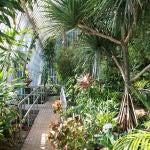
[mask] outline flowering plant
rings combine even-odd
[[[62,112],[62,108],[61,101],[60,100],[56,100],[52,105],[52,107],[54,111],[54,113],[58,113]]]
[[[90,78],[91,78],[89,74],[86,74],[85,76],[79,79],[78,80],[79,84],[81,88],[87,88],[90,84]]]

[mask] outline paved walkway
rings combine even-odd
[[[44,104],[40,104],[39,107],[39,112],[30,131],[25,141],[21,150],[53,150],[53,149],[50,144],[47,140],[47,134],[49,130],[49,125],[51,121],[53,121],[57,120],[57,118],[55,114],[53,112],[52,107],[52,103],[53,103],[55,99],[53,96],[49,101]]]

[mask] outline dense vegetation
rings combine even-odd
[[[74,1],[64,0],[56,0],[55,2],[51,1],[46,1],[45,11],[47,18],[56,22],[49,30],[54,33],[56,38],[62,36],[62,43],[67,47],[64,50],[64,56],[61,54],[61,59],[64,64],[68,64],[64,70],[61,66],[62,71],[60,75],[66,78],[68,77],[68,82],[66,83],[66,93],[69,106],[63,120],[59,123],[52,125],[49,136],[51,143],[59,149],[85,149],[83,148],[90,149],[99,148],[103,146],[109,149],[142,149],[143,145],[139,139],[141,134],[141,138],[149,136],[149,132],[144,132],[142,137],[142,131],[135,131],[133,129],[138,129],[146,130],[147,126],[143,126],[144,121],[149,121],[149,115],[139,118],[140,115],[134,110],[139,106],[145,108],[147,113],[149,110],[149,104],[148,100],[149,96],[149,75],[150,61],[148,57],[149,53],[149,31],[148,27],[149,17],[149,9],[148,1],[107,1],[103,0],[99,1],[72,0]],[[73,46],[78,60],[76,63],[78,67],[72,67],[73,74],[71,74],[69,66],[71,63],[65,56],[65,52],[68,48],[68,43],[69,39],[70,30],[75,30],[79,33],[76,39],[69,44]],[[76,127],[74,121],[76,115],[80,115],[76,117],[82,118],[79,125],[82,130],[78,131],[79,127]],[[123,131],[128,131],[132,129],[133,132],[139,132],[134,134],[130,133],[115,143],[118,138],[129,133]],[[128,142],[128,138],[134,136],[135,140]],[[149,139],[148,141],[144,148],[148,150],[149,143]],[[63,66],[63,64],[58,62],[58,65]],[[69,117],[73,117],[71,123]],[[71,48],[69,54],[73,51]],[[105,130],[105,124],[108,128]],[[64,80],[62,80],[62,84],[64,84]],[[52,134],[54,130],[56,134]],[[61,126],[61,132],[59,130]]]
[[[93,0],[45,0],[44,7],[47,20],[54,22],[50,27],[47,27],[47,35],[54,35],[48,38],[44,43],[42,57],[44,64],[42,72],[42,83],[45,88],[51,86],[52,82],[49,82],[49,73],[50,69],[54,69],[59,81],[60,86],[65,86],[65,90],[67,101],[67,109],[64,111],[61,101],[56,101],[53,106],[54,110],[61,118],[59,122],[51,122],[48,137],[52,146],[58,149],[72,150],[73,149],[100,149],[105,147],[111,150],[123,150],[127,149],[132,150],[136,150],[143,149],[148,150],[150,147],[150,101],[149,103],[150,93],[149,89],[150,83],[150,57],[150,43],[149,39],[150,35],[150,9],[149,0],[101,0],[97,1]],[[25,30],[18,32],[15,26],[16,10],[27,14],[26,7],[28,7],[32,10],[33,0],[7,0],[9,1],[0,0],[0,24],[6,25],[6,30],[0,30],[0,145],[12,148],[13,141],[12,134],[15,129],[12,125],[12,121],[17,123],[18,115],[18,109],[13,105],[8,104],[15,99],[15,90],[26,85],[18,78],[17,73],[18,69],[25,73],[25,64],[30,60],[30,56],[23,53],[18,49],[27,45],[21,40],[15,40],[20,36],[27,33],[33,35],[33,41],[29,47],[31,53],[36,38],[38,38],[37,32],[35,35],[30,31]],[[14,74],[14,80],[9,81],[9,76]],[[140,109],[143,112],[136,111]]]

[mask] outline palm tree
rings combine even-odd
[[[113,46],[114,45],[107,40],[94,35],[84,34],[82,34],[81,39],[81,43],[79,43],[81,48],[83,52],[80,53],[82,53],[82,57],[81,57],[83,60],[88,59],[86,60],[90,65],[91,67],[92,65],[91,71],[90,71],[92,75],[92,77],[97,78],[99,78],[101,75],[101,71],[102,71],[100,66],[102,61],[104,57],[102,56],[108,56],[111,51],[110,50]],[[84,52],[83,50],[84,48]]]
[[[125,86],[125,90],[119,115],[119,123],[125,130],[133,128],[137,124],[137,120],[128,86],[130,85],[131,81],[135,81],[134,78],[130,80],[129,63],[129,59],[128,44],[132,34],[132,32],[138,22],[137,23],[138,19],[146,5],[148,1],[134,0],[127,0],[129,1],[123,0],[102,0],[98,1],[92,0],[54,0],[56,1],[50,0],[46,0],[45,10],[46,16],[53,22],[49,29],[55,33],[59,31],[67,31],[76,28],[87,34],[94,35],[107,40],[116,45],[120,45],[123,55],[123,67],[119,62],[112,51],[112,57],[119,69],[123,78]],[[137,77],[141,76],[141,74],[149,69],[150,65],[149,65],[139,73]]]

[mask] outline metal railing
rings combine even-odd
[[[44,93],[45,94],[43,89],[44,88],[40,86],[38,87],[33,89],[32,87],[33,91],[29,94],[24,94],[18,95],[24,98],[18,103],[19,114],[20,112],[19,117],[19,127],[20,131],[19,132],[19,138],[21,143],[23,141],[22,136],[22,129],[23,125],[25,122],[26,121],[27,121],[27,125],[29,128],[30,124],[30,113],[32,110],[33,114],[35,114],[35,110],[39,111],[38,110],[38,107],[39,99],[41,104],[44,100],[43,101],[44,97]]]

